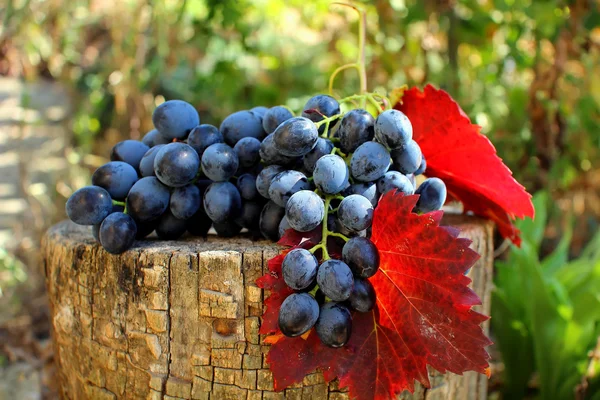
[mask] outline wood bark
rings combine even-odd
[[[89,228],[63,222],[50,229],[44,240],[45,273],[52,314],[53,335],[60,387],[64,399],[212,399],[225,400],[292,399],[339,400],[348,399],[347,393],[334,382],[327,384],[319,372],[307,376],[303,382],[280,392],[275,392],[265,356],[269,348],[258,333],[264,293],[254,283],[267,269],[267,261],[282,249],[269,241],[252,241],[244,237],[226,239],[210,236],[206,239],[193,238],[177,241],[148,240],[137,242],[134,248],[121,255],[111,255],[94,242]],[[492,272],[492,223],[472,217],[446,216],[444,223],[460,227],[463,236],[473,240],[473,247],[482,257],[469,273],[473,281],[473,287],[484,303],[477,310],[489,315]],[[475,373],[467,373],[462,376],[431,371],[432,389],[425,389],[418,385],[414,394],[402,393],[401,399],[446,399],[473,400],[486,398],[487,378]]]

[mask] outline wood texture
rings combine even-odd
[[[266,241],[254,242],[246,238],[224,239],[211,236],[206,240],[196,238],[169,242],[154,240],[141,241],[131,250],[118,256],[108,254],[94,242],[89,229],[65,221],[50,229],[44,240],[45,271],[52,313],[53,337],[63,399],[186,399],[251,400],[290,399],[341,400],[349,398],[334,382],[327,384],[319,372],[307,376],[302,383],[281,392],[274,392],[272,378],[265,359],[268,349],[258,332],[262,310],[263,292],[253,282],[266,271],[267,261],[281,250],[277,245]],[[473,239],[473,248],[483,256],[470,272],[475,290],[484,301],[478,310],[489,314],[492,271],[492,223],[470,217],[448,216],[444,223],[461,227],[462,235]],[[402,393],[401,399],[436,399],[482,400],[486,398],[487,379],[473,372],[460,376],[432,372],[432,388],[426,390],[419,386],[414,394]]]

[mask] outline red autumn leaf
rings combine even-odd
[[[491,343],[479,325],[488,318],[471,310],[471,306],[480,304],[480,300],[467,286],[471,280],[463,274],[477,261],[478,255],[469,248],[470,240],[457,238],[457,229],[438,226],[443,212],[418,215],[411,212],[419,197],[388,193],[380,201],[375,211],[372,239],[379,249],[381,260],[380,270],[371,280],[377,292],[377,308],[369,313],[355,313],[353,317],[353,331],[349,343],[341,349],[333,349],[322,346],[314,330],[306,340],[283,337],[272,346],[267,357],[274,379],[276,390],[281,390],[317,369],[322,370],[328,382],[338,376],[341,386],[349,388],[351,397],[361,400],[389,399],[406,389],[413,392],[415,379],[429,388],[429,381],[426,366],[430,365],[441,372],[451,371],[458,374],[472,370],[488,374],[488,355],[484,348]]]
[[[519,245],[520,241],[519,232],[513,224],[515,218],[534,217],[534,210],[530,195],[512,176],[511,172],[497,155],[494,147],[487,137],[480,133],[480,128],[472,124],[464,112],[448,93],[428,85],[423,92],[414,87],[403,94],[402,103],[397,103],[395,107],[405,113],[412,123],[414,140],[418,142],[427,161],[426,175],[438,177],[444,181],[451,196],[462,202],[465,209],[495,221],[501,234]]]
[[[269,260],[268,265],[269,272],[263,276],[257,279],[256,283],[260,288],[270,290],[270,296],[264,300],[265,309],[259,333],[262,334],[270,334],[279,332],[278,321],[278,315],[281,305],[287,296],[294,292],[288,287],[283,279],[282,270],[282,263],[286,252]]]

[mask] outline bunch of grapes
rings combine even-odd
[[[228,237],[236,235],[244,229],[276,242],[289,228],[301,233],[321,232],[322,241],[311,249],[297,248],[289,252],[283,261],[282,270],[286,284],[296,292],[283,302],[279,316],[279,325],[284,335],[292,336],[302,335],[314,326],[323,343],[332,347],[344,346],[351,336],[352,311],[369,312],[375,305],[375,292],[369,280],[379,269],[379,251],[369,238],[374,212],[380,196],[391,190],[420,195],[415,211],[422,213],[440,209],[446,198],[445,184],[437,178],[424,179],[418,187],[416,176],[425,173],[426,162],[417,143],[412,139],[412,124],[402,112],[391,109],[380,112],[376,118],[362,107],[341,112],[340,102],[330,96],[317,94],[307,102],[300,116],[296,116],[285,106],[259,107],[234,113],[225,118],[219,128],[202,123],[194,107],[184,101],[172,100],[161,104],[152,115],[155,129],[147,133],[141,141],[127,140],[119,143],[112,149],[111,161],[96,170],[92,178],[92,185],[77,190],[67,201],[66,210],[70,219],[78,224],[92,226],[95,239],[110,253],[119,254],[130,248],[136,239],[142,239],[154,231],[161,239],[177,239],[186,232],[205,237],[212,226],[218,235]],[[330,258],[327,239],[342,241],[341,260]]]

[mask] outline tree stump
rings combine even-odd
[[[267,261],[282,249],[269,241],[252,241],[244,237],[224,239],[213,236],[175,241],[148,240],[137,242],[134,248],[121,255],[111,255],[94,242],[90,229],[63,222],[50,229],[44,240],[45,271],[51,309],[56,362],[62,395],[65,399],[225,399],[244,400],[265,399],[348,399],[347,394],[334,382],[327,384],[320,372],[307,376],[302,383],[280,392],[274,392],[272,378],[265,357],[269,347],[258,333],[264,293],[254,283],[267,269]],[[444,224],[460,227],[462,236],[473,239],[473,248],[483,256],[470,271],[474,289],[484,302],[477,310],[489,314],[493,256],[491,223],[476,217],[445,216]],[[403,392],[402,399],[486,399],[487,379],[475,373],[441,375],[431,371],[432,389],[425,389],[418,385],[414,394]]]

